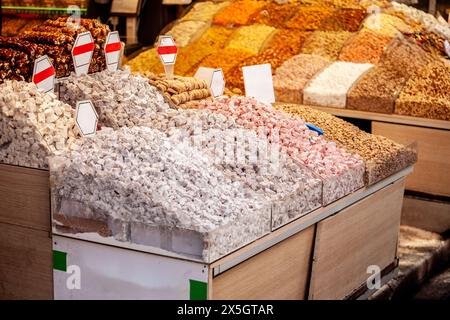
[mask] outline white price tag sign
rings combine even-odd
[[[222,69],[220,68],[216,69],[212,68],[200,67],[197,71],[194,77],[198,79],[203,80],[207,83],[213,97],[216,98],[222,96],[224,91],[225,85],[225,81]]]
[[[54,91],[55,79],[55,70],[47,55],[42,56],[35,60],[32,79],[33,83],[35,83],[39,90],[41,90],[46,93],[49,92]]]
[[[118,70],[119,66],[121,52],[122,46],[120,41],[120,37],[118,31],[113,31],[108,34],[104,49],[107,67],[108,70],[113,72]]]
[[[96,134],[98,121],[98,115],[93,104],[89,99],[84,101],[78,101],[76,107],[76,124],[81,134],[86,137],[93,136]]]
[[[95,47],[93,38],[90,32],[80,33],[77,37],[75,41],[74,46],[72,50],[72,55],[75,71],[78,76],[88,73],[90,64],[92,59],[93,52]]]
[[[444,44],[445,50],[448,56],[450,57],[450,44],[447,39],[446,41],[445,39]]]
[[[270,104],[275,102],[275,97],[273,85],[272,73],[270,64],[260,64],[262,65],[246,66],[242,68],[243,72],[243,76],[246,96],[248,97],[252,97],[264,103]]]

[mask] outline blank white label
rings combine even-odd
[[[264,64],[260,65],[248,66],[243,67],[243,76],[244,80],[245,92],[247,97],[253,97],[257,100],[261,102],[270,104],[275,102],[275,98],[273,84],[271,66],[270,64]]]

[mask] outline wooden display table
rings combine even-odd
[[[418,161],[414,166],[414,173],[406,179],[406,190],[410,191],[405,198],[404,219],[408,224],[434,232],[443,232],[450,229],[450,121],[438,120],[392,114],[385,114],[345,109],[313,106],[314,108],[341,117],[367,120],[371,122],[371,133],[384,136],[404,145],[409,145],[417,142],[418,154]]]

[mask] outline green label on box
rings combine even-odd
[[[53,250],[53,267],[56,271],[57,270],[65,272],[67,271],[67,254],[68,253],[55,250]]]
[[[190,300],[207,300],[207,283],[205,282],[194,280],[189,280],[190,284]]]

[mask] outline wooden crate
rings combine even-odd
[[[407,178],[406,189],[435,195],[450,196],[450,130],[439,129],[389,123],[372,121],[372,133],[384,136],[403,144],[410,144],[417,141],[418,147],[418,161],[415,165],[413,174]]]
[[[0,294],[0,299],[49,299],[53,298],[52,261],[51,224],[50,209],[49,175],[47,171],[0,164]]]
[[[49,232],[4,223],[0,223],[0,299],[53,299],[52,241]]]
[[[364,284],[368,277],[367,268],[372,265],[376,265],[382,270],[392,264],[396,259],[397,246],[404,186],[404,180],[402,179],[367,197],[357,203],[318,223],[317,227],[309,295],[309,299],[342,299],[351,295],[354,290]]]
[[[309,272],[311,263],[315,226],[311,226],[268,249],[247,260],[214,278],[211,278],[212,282],[210,286],[209,298],[218,300],[237,299],[291,299],[302,300],[306,298],[307,294],[309,279]]]
[[[45,231],[50,231],[51,220],[50,213],[49,173],[47,171],[0,164],[0,222],[8,223]]]
[[[432,232],[439,233],[443,233],[450,230],[450,203],[446,201],[442,201],[423,198],[410,196],[405,196],[403,204],[401,224],[411,226]]]

